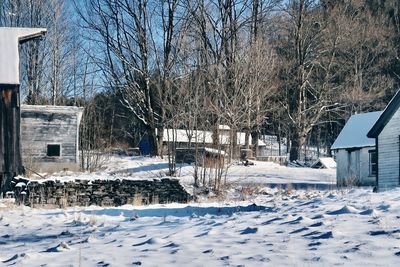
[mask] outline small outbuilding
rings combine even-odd
[[[77,170],[79,167],[79,129],[83,108],[68,106],[51,106],[29,105],[21,105],[21,125],[22,157],[24,165],[27,171],[42,172],[55,172],[65,170]]]
[[[225,153],[224,151],[205,147],[195,148],[192,147],[188,148],[176,148],[176,163],[184,163],[191,164],[197,161],[198,165],[208,168],[219,168],[224,165]]]
[[[378,191],[382,191],[400,186],[400,89],[389,103],[383,112],[368,133],[367,136],[375,141],[376,147],[377,162],[376,173],[376,183]]]
[[[368,132],[378,119],[382,113],[382,111],[360,114],[352,115],[347,122],[332,146],[331,149],[335,154],[337,166],[337,185],[343,185],[352,184],[366,186],[371,186],[375,185],[375,175],[377,171],[377,160],[375,146],[375,139],[366,137]]]

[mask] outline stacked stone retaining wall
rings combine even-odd
[[[189,201],[191,197],[182,186],[177,179],[166,179],[142,180],[96,180],[92,181],[86,180],[78,180],[65,182],[61,181],[44,181],[42,182],[24,179],[15,179],[13,182],[13,193],[18,203],[36,207],[38,206],[43,207],[47,206],[52,207],[81,206],[97,205],[100,206],[119,206],[127,204],[140,205],[175,202],[184,203]]]

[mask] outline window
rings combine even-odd
[[[61,153],[61,145],[59,144],[48,144],[47,147],[47,156],[52,157],[60,157]]]
[[[369,150],[369,175],[376,175],[377,173],[377,157],[376,150]]]

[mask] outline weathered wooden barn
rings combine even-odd
[[[22,156],[24,165],[28,171],[31,170],[37,172],[52,172],[66,170],[77,170],[79,167],[79,126],[84,108],[68,106],[55,106],[21,105],[21,126]]]
[[[377,156],[377,162],[376,183],[378,191],[382,191],[400,186],[400,89],[392,99],[368,133],[367,136],[375,139]]]
[[[378,119],[382,112],[378,111],[379,112],[371,112],[362,114],[358,114],[351,116],[335,141],[331,148],[335,154],[337,166],[337,185],[343,185],[352,184],[366,186],[371,186],[375,185],[375,175],[377,168],[376,160],[375,143],[374,139],[367,137],[367,133]]]
[[[46,31],[45,29],[13,28],[0,27],[0,195],[8,191],[13,177],[24,172],[21,159],[20,128],[20,93],[19,89],[20,85],[19,58],[19,45],[22,43],[44,35]]]
[[[191,164],[197,162],[201,166],[208,168],[219,168],[224,166],[225,158],[225,152],[221,150],[214,149],[205,147],[194,148],[192,147],[187,148],[176,148],[176,163],[184,163]]]

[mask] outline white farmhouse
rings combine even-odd
[[[353,184],[366,186],[371,185],[375,185],[375,176],[377,169],[375,143],[375,139],[367,137],[367,133],[378,119],[383,112],[379,111],[355,115],[351,116],[330,149],[335,152],[337,165],[337,184],[340,185]]]
[[[376,178],[378,191],[394,188],[400,185],[400,89],[390,102],[368,133],[368,137],[375,138],[377,154],[377,167]]]

